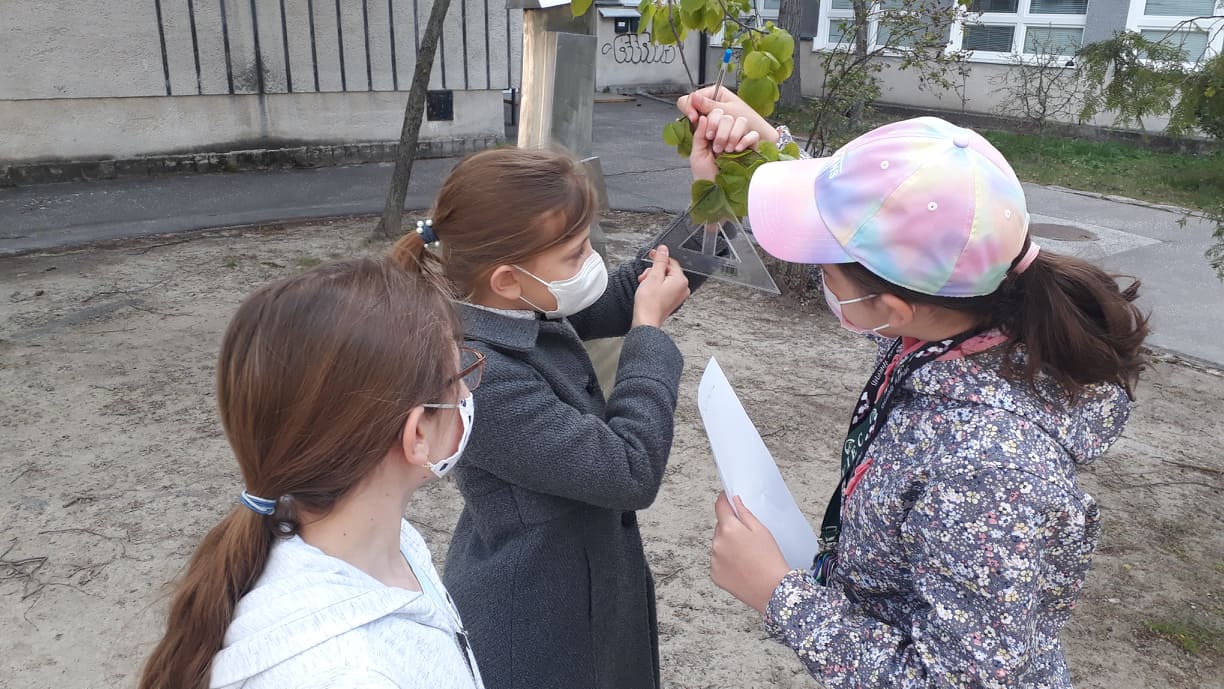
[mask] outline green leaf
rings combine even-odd
[[[692,141],[692,134],[690,122],[685,118],[680,119],[670,122],[663,128],[663,139],[664,143],[670,146],[676,147],[678,154],[685,157],[691,155]]]
[[[707,0],[680,0],[679,6],[682,11],[694,14],[702,11],[707,4]]]
[[[682,124],[687,125],[687,119],[684,122],[678,121],[669,122],[663,129],[663,140],[665,144],[675,147],[680,145],[682,137],[677,130],[677,126]]]
[[[664,12],[662,8],[653,16],[651,27],[652,35],[652,41],[660,45],[673,45],[680,42],[683,38],[684,34],[684,29],[680,27],[673,28],[670,21],[671,13],[670,5]]]
[[[706,23],[706,13],[708,6],[708,0],[680,0],[679,7],[679,16],[680,24],[686,29],[699,31],[703,29]]]
[[[774,142],[762,141],[758,146],[758,151],[763,159],[768,162],[775,162],[780,160],[780,151]]]
[[[700,224],[716,222],[730,218],[732,213],[726,194],[716,183],[706,180],[696,180],[692,187],[692,208],[690,212],[693,221]]]
[[[656,13],[658,6],[654,4],[653,0],[643,0],[638,9],[640,15],[639,26],[639,33],[649,31],[652,25],[652,21]]]
[[[781,149],[781,154],[785,156],[789,156],[789,159],[796,160],[801,158],[801,151],[797,142],[792,141]]]
[[[741,83],[738,94],[743,100],[764,117],[768,117],[774,111],[774,106],[780,95],[777,85],[771,80],[767,78],[748,78]]]
[[[740,163],[741,157],[737,158],[731,156],[736,155],[742,156],[749,152],[746,151],[740,154],[731,154],[721,155],[716,159],[719,168],[720,174],[732,178],[741,178],[746,182],[751,176],[748,167]]]
[[[758,79],[770,76],[773,71],[780,66],[779,62],[774,56],[767,52],[761,51],[755,51],[747,54],[743,59],[743,71],[746,77],[753,79]]]
[[[692,151],[693,137],[692,131],[687,120],[682,123],[682,132],[680,144],[677,148],[677,152],[682,156],[686,158],[690,156]]]
[[[717,186],[715,182],[708,180],[694,180],[691,189],[691,205],[695,206],[704,200],[707,194],[711,193]]]
[[[789,33],[782,29],[778,28],[774,28],[771,32],[760,41],[760,49],[772,54],[780,63],[792,59],[795,45],[794,39]]]
[[[571,6],[572,16],[577,17],[584,15],[589,10],[592,5],[594,0],[573,0]]]
[[[754,151],[750,149],[736,153],[724,153],[718,156],[716,160],[720,166],[732,162],[744,166],[750,167],[750,161],[759,155]]]
[[[747,177],[735,177],[719,174],[716,178],[716,183],[723,191],[731,210],[737,218],[747,215],[747,202],[749,181]]]
[[[770,76],[776,83],[780,84],[786,80],[792,75],[794,68],[794,63],[792,59],[788,59],[779,63],[777,67],[772,72]]]

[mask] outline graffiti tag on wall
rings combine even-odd
[[[618,35],[610,42],[604,44],[601,48],[601,54],[606,55],[611,53],[615,62],[619,64],[671,64],[677,59],[676,45],[657,45],[650,42],[650,35],[648,31],[640,34],[631,33]]]

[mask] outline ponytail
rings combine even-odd
[[[426,280],[392,266],[388,260],[356,259],[325,264],[265,286],[244,300],[225,332],[218,357],[216,394],[220,419],[247,489],[276,503],[268,517],[237,506],[202,539],[171,601],[166,633],[152,653],[139,680],[140,689],[207,689],[212,658],[222,647],[237,604],[262,576],[275,541],[297,534],[305,518],[321,518],[382,463],[414,407],[438,399],[454,386],[454,368],[436,364],[453,356],[461,327],[447,296]]]
[[[1133,398],[1135,386],[1146,361],[1141,347],[1149,331],[1149,317],[1136,306],[1140,282],[1133,279],[1127,287],[1120,288],[1117,279],[1084,260],[1042,251],[1026,270],[1017,275],[1010,275],[998,292],[1000,296],[995,308],[996,324],[1012,337],[1011,349],[1023,346],[1025,357],[1008,356],[1004,368],[1004,375],[1032,382],[1042,371],[1055,379],[1073,400],[1086,385],[1103,382],[1119,385]]]
[[[442,274],[442,264],[438,257],[430,251],[423,237],[417,231],[410,231],[398,240],[392,247],[390,251],[390,260],[396,265],[409,272],[422,275],[433,280]]]
[[[1136,306],[1140,282],[1134,279],[1126,288],[1120,288],[1117,279],[1086,261],[1041,250],[1026,267],[1022,265],[1031,246],[1028,240],[998,290],[986,296],[961,298],[926,295],[889,283],[856,263],[840,264],[841,271],[868,292],[893,294],[911,303],[932,305],[974,315],[980,329],[998,328],[1010,338],[1001,376],[1026,383],[1039,395],[1038,377],[1045,374],[1059,384],[1067,400],[1074,400],[1086,385],[1105,383],[1120,385],[1132,399],[1139,375],[1147,363],[1141,348],[1149,332],[1149,317]]]
[[[252,587],[263,571],[273,542],[272,517],[265,517],[238,506],[208,533],[196,550],[171,604],[169,615],[171,621],[166,634],[155,648],[145,666],[138,684],[139,689],[208,689],[211,660],[221,648],[237,603]]]

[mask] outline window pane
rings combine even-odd
[[[1144,30],[1140,32],[1142,37],[1154,42],[1161,42],[1169,46],[1182,48],[1185,61],[1190,62],[1197,62],[1202,58],[1207,48],[1209,36],[1207,31],[1176,31],[1172,32],[1161,30]]]
[[[926,40],[926,32],[914,32],[907,36],[900,37],[890,41],[892,34],[891,26],[885,22],[879,22],[876,41],[878,46],[888,45],[890,47],[899,47],[912,48],[917,44]],[[950,30],[946,27],[942,36],[941,44],[946,45],[950,37]]]
[[[842,25],[844,21],[847,29],[851,28],[853,21],[848,19],[832,19],[828,21],[829,27],[829,37],[828,42],[831,44],[839,44],[847,41]]]
[[[974,0],[971,4],[971,11],[978,12],[1009,13],[1016,13],[1018,10],[1018,0]]]
[[[851,0],[832,0],[831,9],[836,10],[840,10],[853,9],[853,6]]]
[[[1030,0],[1030,13],[1039,14],[1058,14],[1085,15],[1087,10],[1088,0]]]
[[[1072,55],[1082,46],[1083,34],[1083,29],[1075,28],[1056,28],[1027,26],[1024,52],[1028,54]]]
[[[969,50],[1003,52],[1012,52],[1015,26],[971,25],[966,25],[963,32],[962,49]]]
[[[894,40],[891,39],[891,30],[889,26],[881,24],[878,29],[877,34],[877,46],[884,46],[886,45],[892,48],[909,48],[914,46],[921,38],[921,36],[912,34],[907,36],[903,36]]]
[[[781,0],[761,0],[760,7],[762,12],[777,12],[779,9]]]
[[[1215,0],[1146,0],[1145,14],[1149,16],[1209,16],[1214,14]]]

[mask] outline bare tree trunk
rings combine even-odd
[[[801,68],[801,53],[799,36],[800,32],[802,7],[804,0],[781,0],[779,10],[779,18],[778,25],[789,33],[794,39],[794,47],[792,56],[794,67],[792,75],[780,85],[780,96],[779,107],[790,108],[798,107],[802,101]]]
[[[861,61],[866,59],[869,50],[868,39],[870,16],[870,3],[865,0],[851,0],[854,11],[854,52],[857,59]],[[848,118],[852,132],[860,127],[863,118],[866,102],[861,100],[856,100],[851,107]]]
[[[420,129],[424,116],[427,91],[444,20],[452,0],[433,0],[432,8],[419,47],[397,151],[395,167],[382,216],[374,231],[375,238],[394,238],[402,232],[402,213],[418,144]]]

